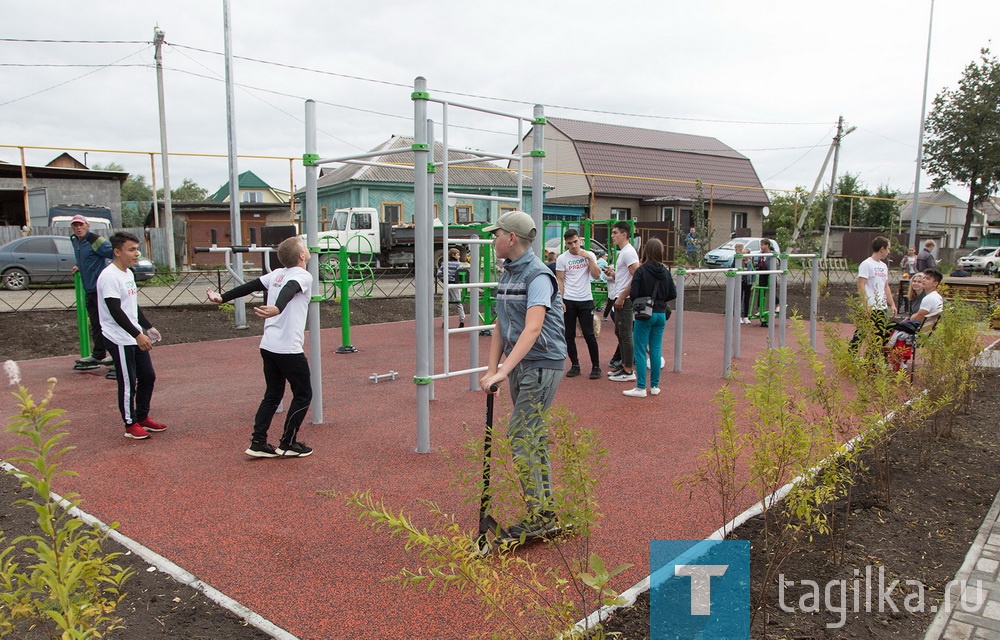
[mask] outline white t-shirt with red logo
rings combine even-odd
[[[119,345],[136,345],[137,341],[113,318],[105,302],[105,298],[116,298],[120,300],[121,309],[136,328],[141,328],[138,319],[137,287],[135,283],[133,272],[129,269],[121,270],[113,263],[105,267],[98,277],[97,282],[98,309],[103,336],[112,342]]]
[[[593,299],[591,285],[589,252],[581,249],[580,254],[574,255],[567,250],[556,259],[556,272],[563,271],[564,275],[563,285],[564,289],[563,299],[571,301],[585,301]]]
[[[889,271],[888,266],[884,263],[869,257],[859,265],[858,277],[866,278],[865,290],[868,306],[873,309],[888,309],[888,303],[886,299],[885,290],[888,281]]]
[[[299,266],[283,268],[261,276],[260,280],[267,288],[267,305],[275,305],[281,290],[288,282],[294,280],[299,282],[301,289],[288,303],[280,314],[265,320],[263,336],[259,347],[273,353],[292,354],[303,352],[304,332],[311,295],[312,277],[308,271]]]

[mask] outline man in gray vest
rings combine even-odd
[[[535,223],[529,214],[513,210],[501,216],[496,223],[484,230],[493,234],[496,257],[505,259],[504,270],[499,279],[496,302],[497,319],[491,342],[487,372],[481,379],[481,388],[489,394],[491,386],[508,380],[513,404],[508,433],[529,512],[522,522],[509,528],[512,538],[535,539],[555,534],[559,528],[551,502],[550,468],[546,425],[543,414],[552,404],[561,379],[567,354],[561,298],[554,273],[534,254],[531,244],[536,235]]]

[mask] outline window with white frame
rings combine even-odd
[[[263,199],[264,195],[262,191],[243,191],[241,194],[241,201],[245,203],[260,203],[264,201]]]
[[[630,208],[610,208],[610,218],[619,221],[625,221],[631,219],[631,212]]]
[[[748,212],[732,212],[732,230],[736,230],[741,229],[748,228]]]
[[[660,213],[659,222],[667,222],[669,223],[674,221],[674,207],[670,206],[662,206],[660,209]]]

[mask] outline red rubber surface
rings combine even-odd
[[[316,452],[303,460],[251,459],[244,455],[263,385],[256,338],[156,347],[152,353],[157,376],[151,417],[170,426],[144,442],[125,439],[116,407],[113,380],[72,370],[72,356],[21,362],[23,381],[37,397],[44,394],[46,378],[59,378],[54,405],[67,410],[70,452],[64,464],[80,476],[60,480],[57,490],[81,493],[84,510],[106,522],[119,521],[121,532],[156,551],[302,639],[430,637],[464,639],[484,626],[479,608],[457,602],[456,595],[407,591],[381,580],[412,564],[400,543],[358,521],[341,501],[316,495],[319,489],[348,493],[369,488],[393,506],[421,515],[418,498],[432,499],[475,525],[477,505],[462,505],[441,449],[460,459],[467,432],[482,434],[484,394],[468,390],[468,376],[438,382],[431,410],[431,454],[416,455],[414,321],[351,328],[358,354],[336,355],[340,331],[324,330],[322,359],[324,423],[316,426],[308,416],[300,435]],[[613,585],[622,591],[648,572],[648,546],[651,539],[702,538],[723,524],[708,503],[674,489],[674,477],[691,471],[716,422],[713,396],[722,384],[722,315],[685,313],[684,372],[672,373],[674,318],[668,324],[663,347],[667,363],[658,397],[628,398],[620,393],[633,384],[587,379],[590,363],[583,339],[577,339],[584,376],[563,380],[555,401],[573,410],[586,426],[597,429],[608,452],[609,475],[601,486],[600,506],[605,515],[592,543],[609,565],[634,564]],[[753,355],[765,347],[767,330],[753,325],[742,327],[742,366],[749,369]],[[451,337],[452,370],[468,368],[468,333]],[[602,372],[616,344],[610,321],[600,336]],[[396,381],[370,384],[368,376],[393,370],[402,374]],[[13,397],[5,393],[0,402],[3,417],[14,413]],[[497,403],[497,421],[508,415],[509,395]],[[276,444],[284,414],[276,415],[270,441]],[[12,445],[11,435],[0,432],[0,451]],[[479,337],[484,360],[490,339]]]

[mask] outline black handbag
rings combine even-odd
[[[638,320],[647,320],[652,319],[654,302],[659,288],[659,281],[657,280],[654,285],[653,295],[638,297],[633,301],[633,310],[634,318]]]

